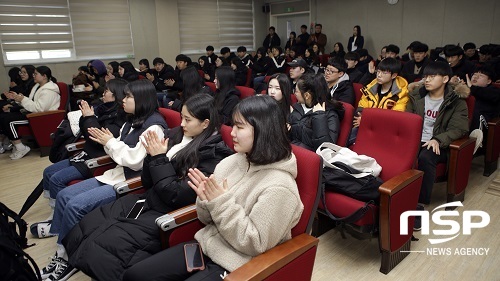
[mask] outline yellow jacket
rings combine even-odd
[[[375,79],[370,83],[366,86],[361,89],[362,95],[357,108],[376,108],[391,109],[399,111],[405,111],[406,105],[409,101],[408,92],[408,83],[403,77],[397,76],[394,82],[390,91],[380,99],[380,97],[377,92],[378,86],[377,80]]]

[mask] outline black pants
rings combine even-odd
[[[433,152],[432,148],[422,147],[420,150],[418,157],[418,169],[424,172],[422,185],[418,202],[422,204],[429,204],[431,199],[432,190],[434,183],[436,175],[436,167],[438,163],[444,163],[447,159],[448,149],[440,148],[440,156]]]
[[[199,271],[188,272],[186,268],[184,249],[184,244],[195,243],[197,242],[193,240],[188,242],[179,244],[158,253],[136,264],[128,269],[124,274],[123,281],[145,280],[146,279],[151,281],[156,280],[178,280],[199,281],[222,280],[221,275],[223,275],[226,270],[213,262],[210,258],[203,254],[203,258],[205,262],[205,270]]]
[[[18,112],[12,112],[8,113],[0,114],[0,132],[1,134],[5,134],[10,140],[16,140],[20,139],[20,138],[17,133],[17,126],[29,124],[29,122],[25,114]]]

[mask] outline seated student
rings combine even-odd
[[[203,81],[195,67],[191,65],[181,72],[180,76],[183,82],[183,90],[179,98],[172,101],[168,103],[168,107],[181,113],[182,106],[186,100],[195,95],[201,93],[212,94],[210,89]]]
[[[366,49],[357,49],[356,52],[357,53],[359,54],[359,61],[356,66],[357,69],[364,74],[368,72],[368,66],[371,61],[373,61],[373,57],[370,55]]]
[[[85,165],[85,161],[94,158],[106,155],[103,146],[99,143],[92,141],[88,132],[88,128],[107,128],[115,137],[119,136],[120,129],[126,120],[126,114],[123,110],[124,91],[127,83],[124,79],[114,79],[107,82],[105,91],[102,98],[102,104],[95,107],[90,107],[86,101],[81,101],[79,107],[82,113],[79,123],[81,135],[86,139],[84,148],[81,152],[69,158],[53,164],[44,169],[42,182],[43,184],[44,193],[48,195],[50,207],[55,208],[56,197],[60,190],[67,187],[68,183],[74,180],[81,180],[93,177],[89,168]],[[43,236],[44,234],[38,232],[38,236]],[[51,213],[49,220],[53,217]]]
[[[471,42],[470,42],[463,45],[464,55],[465,53],[465,58],[471,61],[477,62],[479,60],[479,56],[476,49],[477,49],[475,44]]]
[[[334,44],[334,48],[333,50],[330,54],[330,58],[338,57],[339,58],[344,59],[344,57],[346,53],[344,50],[343,44],[339,42],[337,42]]]
[[[319,67],[319,59],[317,55],[312,48],[308,48],[305,52],[304,59],[309,67],[311,68],[315,67]]]
[[[98,207],[116,201],[116,196],[113,185],[139,175],[146,155],[146,150],[140,139],[149,131],[153,131],[162,139],[164,130],[168,128],[163,117],[157,112],[158,106],[154,87],[150,81],[144,80],[136,80],[125,87],[124,110],[131,118],[123,125],[118,138],[114,138],[110,131],[106,129],[89,128],[88,132],[92,140],[103,145],[106,152],[118,165],[113,169],[106,171],[103,175],[83,181],[63,189],[57,194],[53,220],[32,225],[30,230],[34,236],[40,238],[52,236],[58,233],[57,251],[51,262],[42,270],[42,275],[46,277],[53,274],[52,280],[60,280],[62,275],[73,274],[68,268],[66,253],[61,241],[80,220],[83,216]],[[43,237],[38,234],[45,233]]]
[[[322,74],[305,74],[299,79],[295,89],[295,95],[298,101],[296,104],[292,105],[292,111],[289,116],[290,131],[289,129],[290,139],[292,143],[310,150],[315,151],[324,142],[336,143],[340,129],[340,119],[343,118],[344,109],[340,102],[327,98],[328,92],[328,87]]]
[[[321,56],[323,54],[319,47],[317,43],[313,43],[311,47],[313,52],[316,56],[317,57]]]
[[[297,46],[292,46],[294,47],[290,48],[288,54],[286,55],[286,59],[285,59],[287,63],[288,63],[298,58],[297,50],[300,48]]]
[[[139,61],[139,74],[146,78],[146,74],[148,73],[152,73],[151,69],[150,68],[149,60],[145,58]]]
[[[160,139],[152,131],[145,135],[145,144],[148,155],[143,163],[142,183],[147,190],[145,194],[130,194],[118,199],[114,203],[102,206],[86,215],[71,231],[63,241],[68,251],[70,266],[83,270],[87,275],[99,280],[122,280],[122,275],[127,268],[161,251],[160,235],[154,218],[190,204],[195,204],[197,194],[189,187],[187,174],[189,169],[196,168],[207,176],[213,173],[216,165],[223,159],[233,153],[222,140],[217,112],[213,104],[214,99],[205,93],[190,97],[183,106],[181,127],[170,130],[168,139]],[[146,199],[147,207],[136,219],[126,219],[127,215],[138,199]]]
[[[247,51],[246,47],[242,46],[241,46],[237,48],[237,57],[242,61],[243,65],[248,66],[249,64],[250,59],[251,61],[251,57],[247,52]]]
[[[155,87],[157,92],[162,92],[167,89],[167,87],[165,83],[168,79],[172,79],[174,76],[174,71],[173,67],[165,63],[163,59],[159,57],[156,57],[153,61],[154,70],[152,70],[152,74],[146,74],[146,78],[153,83]]]
[[[189,184],[197,194],[196,206],[199,220],[206,226],[195,234],[195,240],[186,243],[199,243],[204,252],[205,270],[188,272],[184,256],[184,243],[172,247],[134,265],[124,272],[123,281],[143,280],[145,276],[152,280],[185,280],[193,278],[200,280],[218,280],[227,272],[233,271],[262,253],[291,238],[291,230],[297,223],[303,211],[303,207],[294,178],[297,173],[296,159],[291,150],[291,146],[287,139],[285,122],[277,103],[267,95],[246,98],[235,108],[234,117],[235,124],[231,134],[234,140],[234,148],[237,153],[225,158],[217,165],[213,174],[207,178],[199,169],[190,169],[188,175],[190,179]]]
[[[182,91],[183,87],[183,82],[180,76],[180,73],[190,65],[192,64],[192,59],[187,56],[183,54],[180,54],[176,56],[176,67],[174,71],[174,76],[164,82],[167,87],[167,89],[170,89],[176,91]],[[176,97],[175,96],[171,96],[171,100],[172,100]]]
[[[200,70],[202,70],[204,74],[203,80],[207,82],[213,82],[215,71],[215,65],[210,64],[208,61],[208,57],[206,56],[201,56],[198,60],[198,64],[200,68]]]
[[[391,44],[390,44],[386,46],[386,50],[385,57],[388,58],[394,58],[398,60],[400,59],[399,56],[400,49],[397,45]]]
[[[248,69],[244,64],[241,59],[237,57],[232,59],[231,60],[231,70],[232,68],[235,73],[236,83],[237,86],[245,86],[247,78],[247,75]]]
[[[93,91],[97,96],[101,96],[103,93],[105,89],[105,85],[106,81],[105,78],[107,74],[107,70],[105,64],[100,60],[92,60],[90,64],[90,66],[88,66],[90,73],[88,77],[89,77],[92,82],[93,90]]]
[[[214,47],[210,45],[209,44],[206,48],[206,54],[209,64],[214,65],[215,65],[215,62],[218,57],[214,52]]]
[[[10,89],[6,92],[13,92],[17,93],[23,91],[23,87],[22,86],[23,82],[20,75],[21,69],[18,67],[13,67],[9,69],[8,73],[10,81],[9,88]],[[6,105],[11,103],[10,102],[7,98],[4,93],[1,93],[0,98],[0,108],[2,108]],[[4,110],[0,110],[0,115],[3,111]]]
[[[346,62],[348,67],[346,72],[349,76],[349,80],[353,83],[359,83],[360,79],[363,77],[363,73],[356,68],[357,63],[358,65],[359,59],[359,54],[355,52],[349,52],[345,54],[344,59]]]
[[[267,94],[277,101],[279,105],[287,122],[288,122],[288,117],[291,111],[291,94],[293,94],[293,89],[289,78],[284,74],[276,73],[271,76],[268,85],[267,90]]]
[[[285,49],[289,49],[289,50],[297,45],[296,37],[296,33],[293,31],[291,31],[289,35],[288,41],[287,39],[285,46]]]
[[[401,70],[401,76],[411,83],[412,82],[423,77],[423,72],[426,66],[431,60],[427,57],[428,45],[418,42],[412,45],[412,50],[413,56],[415,58],[405,63]]]
[[[52,76],[51,70],[46,66],[40,66],[35,69],[33,76],[35,84],[32,89],[28,97],[20,93],[10,92],[4,93],[7,98],[13,100],[17,105],[13,107],[11,104],[5,105],[3,111],[8,113],[0,114],[0,143],[3,143],[5,136],[9,139],[13,146],[13,150],[10,155],[10,159],[15,160],[20,159],[26,155],[31,149],[23,144],[17,132],[16,126],[30,124],[26,116],[29,113],[33,113],[44,112],[58,109],[60,104],[60,92],[56,78]]]
[[[469,95],[468,88],[464,85],[459,85],[452,88],[448,83],[452,74],[450,66],[444,62],[430,62],[426,67],[423,73],[424,77],[421,83],[415,83],[410,86],[412,91],[405,111],[417,114],[424,118],[422,136],[421,140],[422,144],[418,157],[418,169],[424,172],[417,210],[423,210],[425,205],[430,203],[432,190],[435,178],[437,163],[445,162],[447,157],[448,148],[451,142],[462,137],[468,133],[468,114],[467,105],[464,99]],[[421,216],[416,216],[415,221],[414,230],[421,230]],[[415,84],[419,85],[412,89]]]
[[[24,65],[16,72],[12,73],[9,70],[9,76],[11,77],[11,81],[15,80],[15,86],[11,84],[8,92],[11,92],[24,95],[24,96],[29,97],[32,89],[35,84],[33,74],[36,68],[32,65]],[[6,112],[16,112],[20,110],[21,106],[14,101],[9,99],[6,95],[7,91],[1,94],[1,100],[0,104],[1,106],[0,115]],[[4,150],[0,149],[0,154],[8,150],[12,150],[12,145],[9,139],[0,133],[0,140],[4,139],[3,140],[3,146]]]
[[[406,51],[401,57],[401,61],[405,62],[409,62],[409,61],[414,59],[413,51],[413,47],[416,45],[422,44],[422,43],[418,41],[414,41],[410,43],[411,44],[407,46]]]
[[[466,80],[466,75],[471,76],[474,72],[475,68],[475,64],[470,61],[465,59],[464,52],[460,46],[454,45],[447,45],[443,50],[446,59],[452,69],[453,77],[457,77],[464,81]]]
[[[119,67],[119,63],[116,61],[112,61],[108,63],[106,67],[107,71],[107,75],[105,77],[105,81],[108,82],[108,81],[117,77],[119,77],[118,69]],[[151,68],[151,74],[153,70]]]
[[[386,52],[387,46],[383,46],[379,55],[378,56],[376,62],[375,60],[375,65],[378,65],[379,62],[385,58],[386,58]]]
[[[268,53],[270,60],[269,67],[267,75],[271,75],[275,73],[284,73],[284,72],[286,68],[286,63],[285,56],[284,56],[282,48],[278,46],[272,48],[270,52]]]
[[[348,103],[354,106],[355,101],[356,99],[352,83],[349,79],[349,75],[345,73],[347,69],[347,64],[344,59],[339,57],[340,58],[330,58],[325,68],[325,78],[328,85],[330,97],[331,99]]]
[[[262,83],[265,79],[265,77],[268,73],[269,68],[271,63],[269,58],[264,47],[260,47],[257,51],[255,56],[253,60],[248,67],[252,69],[253,81],[253,86],[255,90],[259,93],[259,89],[261,89],[261,85]]]
[[[232,53],[230,50],[230,48],[226,47],[222,47],[220,51],[222,61],[223,60],[223,65],[230,65],[230,62],[232,58],[236,57],[236,56],[233,51]]]
[[[222,66],[216,69],[214,82],[216,86],[217,90],[215,94],[215,105],[218,111],[220,118],[222,124],[229,125],[233,125],[232,120],[233,110],[235,106],[239,103],[240,92],[235,88],[236,84],[235,72],[231,68],[227,66]]]
[[[393,58],[386,58],[380,62],[376,69],[376,78],[366,86],[361,89],[363,95],[362,96],[358,104],[353,122],[353,129],[349,138],[349,145],[354,143],[357,135],[358,128],[361,122],[362,112],[363,108],[377,108],[390,109],[400,111],[405,111],[406,105],[408,101],[408,84],[405,79],[398,75],[401,69],[401,65],[399,61]]]
[[[300,78],[306,73],[313,73],[306,61],[300,58],[295,60],[287,64],[290,66],[289,74],[292,84],[292,89],[295,89],[297,83]]]
[[[139,74],[133,65],[130,61],[124,61],[119,63],[119,77],[129,82],[135,81],[139,79]]]

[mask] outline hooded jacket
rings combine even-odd
[[[195,239],[199,242],[204,253],[216,263],[229,271],[233,271],[258,255],[291,238],[291,230],[298,222],[303,210],[303,205],[300,198],[295,180],[297,173],[297,168],[295,156],[273,163],[265,165],[254,165],[248,162],[245,154],[239,153],[223,159],[217,166],[214,173],[215,178],[219,182],[226,178],[229,189],[225,193],[210,201],[196,199],[198,219],[207,226],[195,233]]]
[[[60,92],[59,88],[57,84],[51,81],[49,81],[40,87],[40,84],[36,84],[32,89],[29,98],[23,98],[20,104],[26,110],[32,113],[44,112],[58,109],[60,104]]]
[[[344,74],[341,78],[340,76],[338,83],[333,86],[329,89],[332,99],[348,103],[354,106],[355,101],[355,97],[354,90],[352,84],[349,79],[349,75],[348,74]]]
[[[445,89],[444,99],[439,109],[434,125],[432,138],[438,141],[441,148],[447,148],[451,143],[467,134],[469,130],[468,125],[468,109],[465,99],[469,96],[470,90],[467,86],[462,84],[454,85],[449,84]],[[405,111],[417,114],[424,117],[425,111],[425,96],[429,93],[426,89],[420,85],[413,82],[409,87],[412,91],[409,96],[410,100]]]
[[[362,95],[357,108],[377,108],[390,109],[400,111],[405,111],[406,105],[408,101],[408,83],[403,77],[397,76],[393,81],[392,86],[389,92],[382,96],[379,95],[377,91],[379,86],[376,79],[375,79],[369,84],[361,89]]]

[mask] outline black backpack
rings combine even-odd
[[[26,236],[27,228],[27,223],[22,219],[13,211],[0,202],[0,280],[27,281],[38,280],[42,280],[38,267],[33,259],[26,253],[22,250],[33,245],[28,245]],[[13,222],[9,222],[9,218],[13,219]]]

